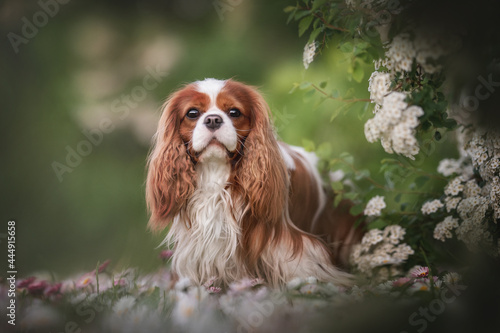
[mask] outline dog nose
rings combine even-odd
[[[217,115],[209,115],[205,118],[204,123],[207,127],[209,130],[214,131],[221,127],[222,123],[223,125],[223,120],[221,116]]]

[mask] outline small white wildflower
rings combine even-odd
[[[380,216],[381,214],[381,210],[385,208],[386,206],[383,196],[378,196],[378,195],[372,198],[371,198],[369,202],[368,202],[364,211],[365,216]]]
[[[444,159],[440,161],[437,171],[441,174],[446,177],[450,176],[453,174],[459,174],[461,171],[461,165],[460,161],[453,159]]]
[[[462,192],[464,188],[463,182],[463,178],[460,176],[455,178],[449,182],[445,189],[445,194],[451,196],[455,196]]]
[[[191,286],[191,281],[189,278],[185,277],[178,280],[175,285],[175,289],[180,290],[184,290]]]
[[[434,230],[434,232],[433,237],[438,240],[444,241],[453,237],[451,231],[455,229],[459,226],[458,223],[458,219],[451,217],[453,216],[448,216],[441,222],[437,224]]]
[[[363,236],[362,243],[363,244],[370,245],[374,245],[384,240],[383,239],[382,233],[383,234],[382,230],[378,229],[373,229],[369,231]]]
[[[303,64],[306,70],[309,66],[313,61],[315,56],[316,48],[316,42],[313,41],[313,42],[306,44],[304,48],[303,57]]]
[[[422,206],[421,210],[424,215],[429,215],[429,214],[437,212],[438,209],[443,207],[444,205],[440,202],[442,201],[435,199],[437,200],[429,201],[431,202],[427,202]]]
[[[449,196],[445,198],[445,203],[447,212],[451,212],[451,210],[454,210],[462,199],[461,197],[449,197]]]
[[[187,324],[194,316],[196,312],[199,302],[197,298],[193,293],[178,292],[177,297],[177,301],[175,305],[174,309],[172,313],[172,318],[175,323],[182,326]]]
[[[303,284],[303,280],[301,278],[297,277],[295,277],[287,283],[287,288],[290,290],[296,289],[297,288]]]
[[[392,225],[384,228],[383,235],[384,239],[392,244],[396,245],[403,239],[406,232],[405,229],[398,225]]]
[[[136,299],[134,297],[130,296],[124,296],[117,301],[113,307],[113,312],[118,315],[121,316],[131,311],[135,304]]]
[[[369,79],[369,85],[368,90],[370,93],[370,97],[372,101],[378,104],[382,104],[384,97],[389,93],[389,89],[391,81],[391,75],[388,73],[374,71]]]

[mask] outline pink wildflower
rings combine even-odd
[[[24,288],[28,288],[30,284],[32,284],[36,279],[36,278],[32,276],[21,280],[17,282],[17,288],[21,289]]]
[[[105,270],[109,265],[111,261],[112,260],[106,260],[105,262],[101,264],[98,268],[98,273],[101,273],[105,271]]]
[[[163,261],[167,261],[172,257],[173,253],[173,251],[171,250],[164,250],[160,252],[159,256]]]
[[[411,279],[407,277],[401,277],[393,282],[393,287],[400,287],[407,284],[411,281]]]
[[[429,275],[429,268],[420,266],[421,267],[418,267],[411,272],[411,276],[415,278],[427,278]]]
[[[49,297],[53,295],[57,295],[60,294],[62,285],[62,283],[56,283],[55,285],[49,286],[45,289],[44,294],[47,297]]]
[[[48,284],[46,281],[42,280],[43,281],[39,281],[31,283],[27,288],[29,293],[33,295],[42,295],[44,291],[48,286]]]

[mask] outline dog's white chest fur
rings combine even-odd
[[[202,284],[214,277],[220,278],[226,283],[242,277],[239,266],[236,261],[236,252],[238,244],[239,227],[235,219],[235,213],[227,187],[227,181],[230,174],[230,168],[225,159],[216,154],[207,156],[196,166],[197,178],[197,188],[188,203],[184,213],[176,217],[166,241],[175,244],[175,253],[172,264],[175,270],[181,278],[186,277],[191,279],[195,284]]]

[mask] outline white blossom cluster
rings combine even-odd
[[[387,50],[385,54],[385,58],[379,60],[374,63],[377,70],[382,66],[386,68],[392,73],[399,72],[411,72],[414,61],[422,68],[424,72],[431,74],[441,70],[442,67],[438,64],[438,59],[445,55],[451,47],[447,42],[442,40],[439,36],[432,33],[422,31],[418,31],[413,40],[408,33],[402,33],[394,37],[391,42],[387,45]]]
[[[313,62],[316,52],[317,45],[316,47],[316,42],[313,41],[313,42],[306,44],[304,48],[303,57],[303,64],[306,70],[307,68],[308,70],[309,65]]]
[[[414,155],[418,154],[420,148],[415,137],[415,129],[419,124],[418,118],[425,113],[419,106],[410,106],[405,102],[406,94],[398,92],[392,92],[386,95],[386,89],[382,82],[385,80],[382,75],[372,75],[371,95],[376,98],[383,96],[381,104],[377,104],[375,108],[375,116],[367,121],[364,128],[366,138],[370,142],[380,141],[386,152],[391,153],[397,153],[408,157],[414,159]]]
[[[469,128],[460,133],[459,142],[463,144],[460,150],[461,156],[458,160],[446,159],[439,164],[438,172],[446,176],[454,176],[445,187],[445,192],[444,204],[448,213],[452,214],[443,221],[437,224],[434,231],[434,238],[441,240],[452,237],[451,232],[454,228],[458,239],[464,242],[468,248],[474,251],[482,249],[495,256],[500,255],[499,249],[500,244],[493,244],[493,236],[488,229],[488,221],[495,223],[500,216],[500,135],[499,131]]]
[[[374,109],[375,117],[367,121],[365,125],[365,136],[369,142],[380,141],[385,151],[391,154],[395,153],[403,155],[412,159],[417,155],[420,149],[415,136],[416,129],[419,124],[419,117],[424,115],[423,109],[417,105],[409,106],[405,101],[407,92],[391,91],[391,84],[397,73],[402,73],[404,78],[405,73],[410,72],[415,61],[425,73],[433,73],[441,69],[436,61],[444,55],[446,49],[438,38],[425,33],[419,33],[412,39],[408,33],[402,33],[394,37],[387,47],[385,57],[375,61],[375,70],[369,80],[370,99],[376,104]]]
[[[385,273],[392,275],[396,275],[399,271],[398,266],[405,262],[414,252],[406,243],[401,243],[407,230],[397,225],[392,225],[384,228],[384,230],[377,229],[373,229],[365,234],[360,244],[354,246],[350,259],[353,266],[361,272],[369,276],[373,276],[374,270],[376,268],[385,275]],[[386,269],[381,269],[385,267]]]
[[[424,203],[424,204],[421,209],[422,213],[425,215],[429,215],[429,214],[437,212],[437,210],[443,207],[444,206],[441,202],[440,200],[434,200]]]
[[[381,214],[381,210],[385,208],[386,206],[383,196],[376,196],[372,198],[371,198],[369,202],[367,204],[364,211],[364,215],[369,216],[380,216]]]
[[[444,242],[447,239],[449,239],[453,237],[452,233],[450,233],[458,227],[458,219],[451,216],[447,216],[444,220],[436,225],[434,232],[434,238],[440,240]]]

